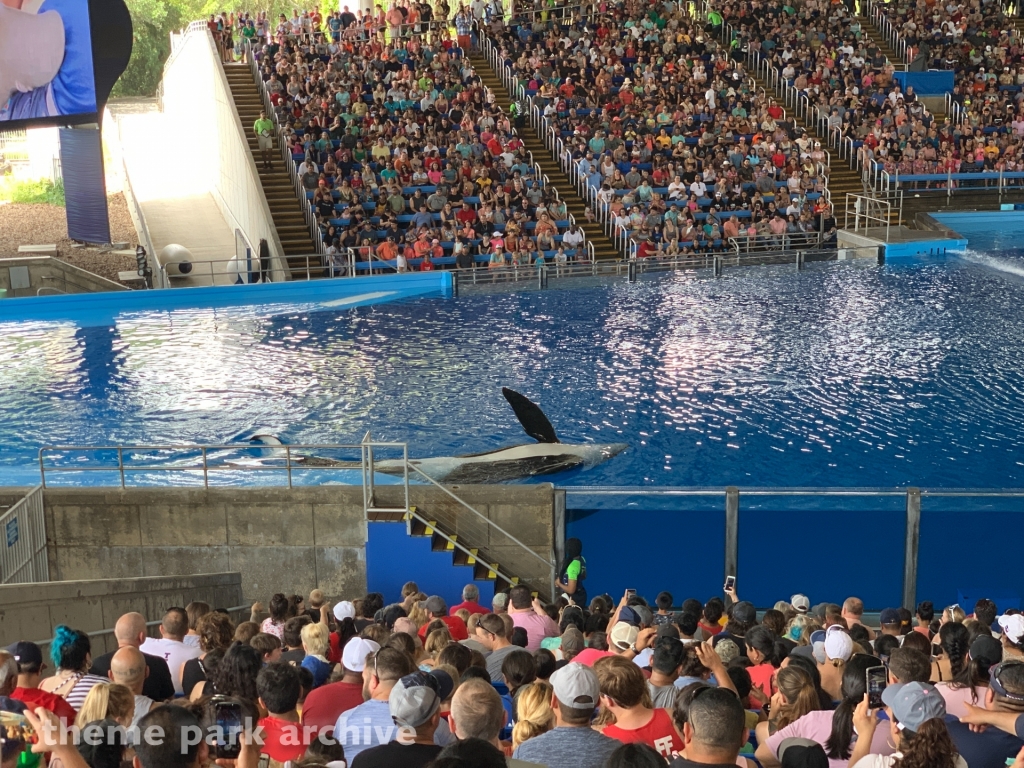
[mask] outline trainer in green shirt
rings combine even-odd
[[[268,118],[265,111],[261,111],[260,116],[254,123],[254,131],[257,137],[259,147],[261,151],[263,164],[264,168],[272,169],[272,153],[273,147],[274,125],[273,121]]]

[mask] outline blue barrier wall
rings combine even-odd
[[[217,286],[11,298],[0,301],[0,320],[73,320],[81,322],[111,324],[113,318],[122,312],[212,308],[248,305],[267,305],[286,304],[311,309],[343,309],[424,295],[451,295],[453,283],[452,272],[435,271],[413,273],[247,285]]]
[[[746,496],[740,491],[737,584],[740,597],[764,609],[797,593],[807,594],[813,604],[827,601],[837,603],[854,594],[862,599],[870,612],[902,604],[906,523],[906,496],[793,498]],[[625,588],[634,588],[651,602],[661,589],[672,592],[677,605],[690,596],[704,601],[723,592],[725,538],[724,494],[699,501],[688,498],[671,505],[652,500],[650,506],[623,504],[566,509],[566,535],[582,539],[588,566],[588,594],[608,592],[617,598]],[[916,601],[931,600],[938,606],[951,605],[965,596],[999,598],[1010,608],[1021,601],[1019,567],[1011,549],[1001,553],[992,550],[993,531],[1011,530],[1024,511],[1024,498],[1008,499],[931,497],[923,496]],[[978,558],[962,557],[966,553],[978,553]]]
[[[462,588],[469,583],[475,583],[480,590],[482,606],[489,607],[494,594],[494,581],[472,581],[473,568],[465,566],[453,566],[451,552],[431,552],[430,537],[409,537],[404,523],[372,522],[368,525],[368,541],[366,547],[366,566],[368,590],[383,593],[386,603],[401,602],[401,588],[408,581],[414,581],[426,595],[441,595],[450,607],[461,602]]]
[[[905,91],[908,85],[913,87],[915,93],[919,96],[930,96],[943,95],[952,91],[954,84],[954,74],[952,70],[932,70],[924,72],[893,72],[894,81]]]

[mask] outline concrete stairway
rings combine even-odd
[[[259,176],[290,270],[290,279],[305,279],[308,271],[310,277],[325,277],[325,271],[322,267],[292,182],[281,158],[280,149],[275,147],[272,171],[264,169],[257,139],[252,127],[264,107],[258,89],[248,64],[225,64],[224,69],[236,108],[245,131],[250,151],[254,157]]]
[[[533,129],[526,127],[519,133],[527,149],[531,151],[535,160],[557,190],[560,198],[564,201],[569,212],[584,232],[587,240],[593,243],[596,260],[617,260],[623,258],[623,254],[615,248],[614,244],[605,234],[603,227],[599,224],[587,222],[584,213],[586,204],[583,198],[579,196],[574,186],[564,174],[541,139],[537,137]],[[510,102],[507,92],[498,76],[491,68],[486,58],[478,53],[472,53],[470,60],[484,84],[494,92],[497,103],[507,114]]]

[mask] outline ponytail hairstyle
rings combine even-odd
[[[797,720],[809,712],[822,709],[820,698],[812,676],[806,669],[798,665],[792,664],[779,670],[776,676],[776,683],[778,690],[786,699],[786,703],[780,708],[773,721],[773,725],[776,731]]]
[[[110,718],[122,724],[131,723],[135,706],[134,694],[126,686],[115,684],[99,683],[90,689],[76,717],[74,724],[81,729],[91,722]]]
[[[86,671],[88,658],[91,652],[91,643],[87,634],[79,630],[73,629],[65,625],[58,625],[54,631],[54,638],[50,647],[51,659],[58,669],[80,672]]]
[[[550,684],[541,680],[537,680],[522,687],[517,696],[516,706],[518,718],[512,730],[512,738],[513,748],[517,748],[522,743],[553,729],[555,725],[555,714],[551,707],[553,690]]]
[[[893,766],[900,768],[956,768],[958,755],[945,723],[941,718],[933,718],[922,724],[916,733],[905,730],[901,731],[900,746],[901,757],[894,761]]]
[[[863,699],[866,692],[866,679],[865,672],[869,668],[881,665],[880,659],[864,654],[855,654],[843,669],[841,692],[842,700],[833,714],[831,733],[824,746],[828,757],[837,760],[849,760],[851,753],[851,744],[854,736],[853,719],[854,710]]]
[[[961,623],[951,622],[942,626],[939,632],[940,646],[949,660],[952,674],[954,678],[960,675],[966,667],[970,640],[970,630]]]

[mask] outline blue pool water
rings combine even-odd
[[[1024,284],[1011,254],[993,266],[969,255],[906,264],[840,263],[813,265],[801,274],[786,266],[727,271],[724,280],[692,273],[573,289],[415,299],[354,308],[312,305],[272,311],[260,306],[135,310],[98,321],[74,318],[0,322],[0,482],[26,481],[42,444],[221,443],[268,430],[293,443],[357,442],[368,428],[376,439],[409,442],[412,456],[452,455],[529,442],[499,391],[507,385],[540,402],[564,442],[627,442],[629,450],[596,468],[544,478],[571,484],[617,485],[932,486],[1008,487],[1024,485]]]

